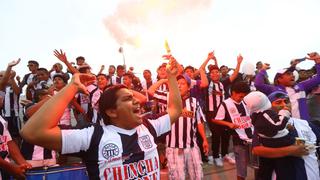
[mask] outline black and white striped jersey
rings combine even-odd
[[[196,99],[197,98],[190,97],[182,101],[183,105],[183,108],[182,113],[178,120],[173,124],[172,125],[170,133],[167,135],[166,140],[167,147],[178,148],[191,148],[197,146],[196,138],[197,126],[199,124],[205,121],[205,117],[199,104]]]
[[[90,179],[160,179],[160,170],[157,150],[157,146],[154,142],[154,138],[159,136],[169,131],[171,126],[169,115],[165,115],[155,120],[144,120],[144,123],[131,130],[124,129],[111,125],[102,125],[96,124],[87,128],[76,130],[62,130],[62,154],[71,153],[82,152],[82,156],[86,164]]]
[[[223,84],[220,82],[215,82],[211,81],[209,84],[208,89],[208,98],[207,103],[208,111],[216,112],[218,108],[219,105],[224,101],[225,97],[225,93]]]
[[[2,114],[3,117],[18,117],[19,113],[18,97],[19,96],[15,94],[11,86],[6,86],[5,90],[5,94],[3,103]]]

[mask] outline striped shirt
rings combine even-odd
[[[158,109],[158,113],[162,113],[167,111],[167,101],[169,93],[170,92],[166,91],[156,90],[156,91],[153,96],[153,98],[156,102],[157,100]]]
[[[228,79],[222,82],[216,82],[210,81],[208,88],[207,97],[206,99],[208,111],[214,112],[214,116],[215,115],[217,111],[219,106],[225,99],[225,87],[229,86],[231,83],[229,77]]]
[[[92,122],[95,123],[101,119],[100,115],[99,114],[99,101],[100,97],[103,92],[102,90],[97,87],[96,89],[95,89],[91,92],[90,93],[91,104],[92,116]]]
[[[15,94],[11,86],[7,86],[5,90],[5,93],[3,106],[2,113],[3,117],[17,117],[19,114],[18,95]]]
[[[114,75],[111,77],[111,85],[123,84],[123,77],[119,77]]]
[[[79,94],[76,94],[77,101],[85,111],[86,114],[88,111],[88,107],[90,103],[90,97],[88,95],[81,93],[77,93]],[[96,87],[96,85],[95,84],[91,84],[91,85],[86,86],[86,90],[87,89],[89,93],[95,89]]]
[[[167,135],[166,139],[167,147],[176,148],[188,148],[197,147],[196,136],[197,129],[197,125],[205,121],[205,117],[203,114],[202,110],[197,101],[196,98],[191,97],[182,101],[183,105],[183,110],[181,115],[177,121],[173,124],[172,123],[171,132]]]
[[[131,130],[124,129],[111,125],[102,125],[96,124],[87,128],[76,130],[62,130],[62,154],[80,152],[86,163],[87,169],[90,179],[160,179],[160,170],[157,150],[157,146],[154,142],[154,138],[158,137],[163,134],[169,131],[171,126],[169,115],[165,115],[155,120],[144,120],[144,123]]]

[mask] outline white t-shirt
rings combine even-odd
[[[170,119],[169,115],[165,115],[155,120],[147,120],[142,124],[133,129],[129,130],[124,129],[111,125],[102,125],[103,132],[99,141],[97,154],[91,154],[89,155],[95,157],[94,162],[89,162],[93,166],[87,167],[88,172],[99,172],[100,179],[135,179],[139,178],[160,179],[160,172],[158,155],[154,138],[159,136],[169,131],[171,127]],[[62,154],[79,152],[88,150],[94,133],[94,126],[78,130],[62,130]]]

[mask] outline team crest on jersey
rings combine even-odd
[[[149,149],[152,148],[153,145],[152,144],[150,137],[148,135],[144,135],[144,136],[139,137],[139,140],[142,145],[145,149]]]
[[[230,112],[231,114],[235,114],[237,111],[237,109],[232,107],[231,109],[230,107]]]
[[[116,156],[119,155],[119,147],[116,145],[112,143],[108,143],[110,144],[107,144],[103,147],[102,152],[103,157],[107,159],[108,160],[112,160],[110,159]]]

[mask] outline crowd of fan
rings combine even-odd
[[[182,111],[180,117],[173,123],[169,132],[154,139],[158,147],[160,164],[162,168],[168,167],[170,179],[184,179],[188,175],[190,179],[203,179],[202,162],[207,162],[222,167],[226,162],[237,165],[237,179],[246,179],[249,153],[260,156],[259,168],[257,175],[257,179],[271,179],[272,173],[279,179],[320,179],[316,152],[317,144],[320,139],[320,56],[316,53],[308,53],[305,58],[292,60],[288,67],[280,69],[274,77],[274,81],[270,82],[267,72],[271,65],[260,61],[256,63],[256,70],[249,74],[239,72],[244,58],[240,55],[234,59],[235,68],[230,68],[224,65],[218,66],[218,61],[213,52],[209,52],[199,68],[184,64],[181,60],[177,65],[177,73],[176,78],[182,102]],[[155,73],[148,69],[143,70],[143,79],[139,79],[130,67],[128,71],[125,65],[110,65],[107,73],[103,64],[97,74],[91,71],[90,63],[83,56],[76,57],[76,64],[69,61],[65,53],[61,50],[55,50],[54,54],[58,61],[50,68],[41,67],[41,62],[30,60],[27,65],[31,72],[21,78],[11,69],[21,61],[14,61],[8,64],[8,68],[0,73],[1,110],[0,147],[0,165],[2,177],[6,179],[10,174],[16,177],[24,177],[25,170],[34,167],[51,166],[68,163],[68,157],[58,152],[41,147],[24,140],[20,135],[21,124],[25,124],[38,110],[67,85],[73,75],[79,73],[91,75],[95,77],[85,82],[86,92],[80,92],[75,95],[63,113],[58,123],[59,129],[82,129],[97,123],[102,126],[108,125],[105,114],[98,109],[102,107],[100,98],[106,89],[122,84],[126,86],[141,105],[141,112],[144,118],[151,119],[156,119],[166,113],[170,94],[168,83],[167,71],[169,64],[165,63],[159,65]],[[315,61],[314,67],[308,70],[298,69],[296,65],[306,59]],[[211,149],[206,136],[206,126],[211,130]],[[296,137],[302,138],[307,143],[295,145]],[[299,131],[300,123],[307,127]],[[233,149],[229,148],[231,136],[233,144]],[[19,97],[22,93],[26,95],[24,100]],[[170,55],[166,55],[166,59],[175,59]],[[62,63],[68,68],[64,72]],[[23,112],[23,119],[20,118],[20,112]],[[72,119],[76,119],[76,123],[72,123]],[[11,163],[9,157],[16,162]]]

